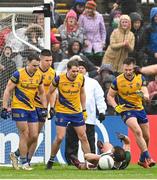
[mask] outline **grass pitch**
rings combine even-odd
[[[128,169],[122,170],[79,170],[75,167],[74,166],[60,165],[56,164],[54,165],[52,170],[46,170],[44,164],[40,164],[38,165],[34,165],[31,167],[35,168],[31,171],[18,170],[18,171],[13,169],[12,167],[0,167],[0,179],[156,179],[157,177],[157,166],[147,169],[145,169],[137,165],[129,165]]]

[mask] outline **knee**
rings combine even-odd
[[[134,132],[134,134],[138,137],[142,137],[142,131],[139,129],[135,129]]]
[[[85,132],[80,134],[79,133],[78,137],[81,142],[84,141],[88,141],[87,138],[87,136]]]
[[[32,142],[36,142],[38,138],[38,134],[34,134],[29,137],[31,141]]]
[[[148,142],[150,138],[150,135],[149,134],[145,134],[144,137],[145,141],[147,141]]]
[[[22,136],[24,138],[28,138],[29,133],[28,129],[22,129],[24,130],[20,130],[20,136]]]
[[[59,144],[61,143],[64,137],[62,136],[57,136],[56,139],[56,143]]]

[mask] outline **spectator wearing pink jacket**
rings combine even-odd
[[[98,56],[102,56],[103,52],[103,49],[105,45],[106,37],[106,30],[104,22],[103,17],[101,14],[96,11],[96,4],[94,1],[90,0],[89,2],[88,0],[85,6],[85,11],[80,15],[79,20],[78,19],[80,25],[84,30],[87,40],[85,41],[84,48],[84,53],[88,56],[92,56],[93,54],[97,54]],[[95,62],[93,63],[96,65],[101,65],[101,63]],[[90,57],[89,58],[90,60]],[[96,62],[96,59],[95,60]]]

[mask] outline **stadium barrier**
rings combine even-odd
[[[131,162],[133,163],[137,163],[139,156],[140,152],[136,144],[136,142],[134,136],[123,122],[120,116],[107,116],[105,120],[102,124],[97,120],[96,129],[95,127],[96,132],[95,133],[96,141],[99,139],[103,141],[104,142],[109,142],[113,144],[113,145],[117,145],[122,146],[122,143],[118,140],[116,136],[116,132],[120,132],[125,134],[129,136],[131,141],[131,150],[132,158]],[[0,119],[0,164],[5,165],[10,163],[9,157],[9,153],[14,151],[18,148],[19,138],[16,126],[15,127],[15,122],[10,119],[4,120]],[[50,122],[51,124],[51,131],[45,131],[45,129],[43,129],[39,136],[37,149],[32,159],[32,163],[41,163],[45,162],[46,163],[50,155],[51,145],[50,147],[49,142],[51,142],[50,145],[54,139],[56,132],[54,120],[53,118]],[[149,115],[148,117],[150,124],[150,132],[151,136],[150,141],[150,146],[149,150],[152,157],[156,162],[157,160],[157,155],[156,151],[157,147],[157,139],[154,137],[156,136],[157,122],[156,120],[157,116],[155,115]],[[64,154],[65,141],[63,141],[60,148],[59,152],[58,152],[55,160],[60,163],[66,163],[65,159]],[[83,160],[83,154],[81,149],[79,145],[79,158],[82,162]],[[52,138],[48,139],[46,139],[50,137]],[[48,154],[46,153],[49,152]]]
[[[19,138],[16,126],[15,127],[15,122],[10,119],[5,120],[0,118],[0,164],[7,165],[5,164],[10,164],[9,153],[14,151],[18,148]],[[116,133],[114,132],[121,132],[125,134],[128,134],[127,128],[119,116],[108,116],[103,123],[101,123],[97,120],[95,136],[96,136],[96,142],[98,138],[99,139],[105,142],[110,142],[115,145],[119,145],[122,146],[122,144],[116,137]],[[51,146],[49,146],[49,140],[52,143],[56,134],[55,124],[55,120],[53,119],[50,121],[51,125],[50,131],[43,129],[38,139],[38,143],[36,151],[32,159],[32,163],[40,163],[47,162],[48,158],[49,158],[50,154],[46,154],[46,152],[51,150]],[[61,145],[61,147],[58,153],[57,154],[56,161],[60,162],[61,163],[66,163],[64,155],[64,150],[65,142],[63,141]],[[79,146],[79,158],[82,162],[83,158],[83,154],[81,149]],[[51,135],[51,139],[46,139],[50,137]]]

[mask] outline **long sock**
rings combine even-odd
[[[23,164],[27,163],[27,157],[20,157],[20,161],[22,165]]]
[[[55,156],[54,155],[50,156],[50,157],[49,161],[54,162],[54,160]]]
[[[15,152],[14,152],[17,157],[21,156],[20,155],[20,152],[18,148]]]
[[[27,161],[30,166],[31,159],[33,158],[29,157],[29,153],[27,153]]]
[[[146,160],[144,159],[150,158],[149,152],[147,151],[145,151],[141,153],[140,157],[140,161],[143,162]]]

